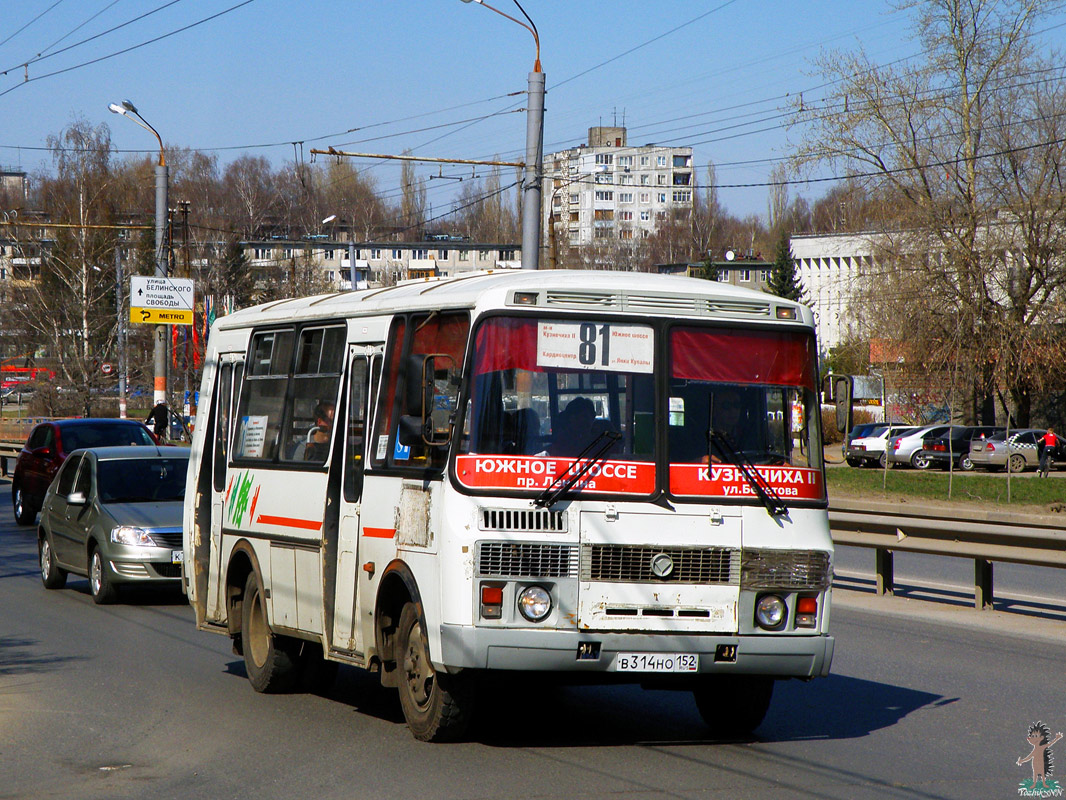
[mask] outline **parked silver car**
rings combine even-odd
[[[951,427],[946,424],[936,424],[913,429],[910,433],[890,437],[887,443],[887,459],[889,466],[905,465],[920,469],[927,469],[930,463],[929,459],[925,457],[922,451],[923,440],[924,436],[938,436],[947,432]]]
[[[1019,473],[1029,468],[1037,468],[1039,464],[1039,450],[1037,442],[1045,433],[1045,429],[1025,429],[1016,431],[1012,430],[1008,440],[1005,431],[996,434],[986,439],[971,440],[970,459],[975,467],[990,470],[1002,470],[1006,465],[1011,473]]]
[[[68,456],[44,498],[38,531],[40,574],[45,588],[58,589],[65,585],[68,572],[88,577],[91,596],[97,604],[116,601],[120,583],[135,583],[177,586],[181,576],[183,498],[190,450],[181,447],[135,446],[76,450]]]
[[[877,427],[866,436],[853,440],[848,451],[848,464],[856,463],[860,465],[876,465],[884,469],[887,461],[886,445],[889,438],[905,435],[915,430],[914,426],[892,426],[885,425]]]

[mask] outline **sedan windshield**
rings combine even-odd
[[[188,465],[188,459],[153,458],[149,459],[128,459],[100,460],[97,465],[97,490],[101,503],[174,501],[183,499]]]
[[[111,424],[104,422],[63,426],[60,433],[64,449],[68,452],[83,448],[138,445],[150,446],[156,443],[143,425],[135,424]]]

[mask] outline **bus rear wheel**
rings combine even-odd
[[[463,677],[437,673],[432,664],[419,605],[409,601],[402,609],[397,632],[396,649],[397,667],[400,673],[399,696],[404,715],[413,736],[418,740],[435,742],[454,741],[462,737],[468,727],[473,703],[472,687]]]
[[[246,581],[242,605],[242,622],[241,635],[243,655],[248,678],[256,692],[273,693],[287,692],[294,688],[300,674],[298,667],[299,642],[285,637],[275,635],[269,628],[263,594],[256,574],[252,571]]]
[[[766,676],[730,675],[704,677],[693,692],[697,708],[704,721],[716,738],[734,738],[748,736],[764,719],[769,707],[774,687],[774,679]]]

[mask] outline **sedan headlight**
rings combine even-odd
[[[518,595],[517,602],[520,613],[529,621],[538,622],[547,617],[551,610],[552,605],[550,593],[541,586],[529,586]]]
[[[119,526],[112,529],[111,534],[111,540],[116,543],[125,545],[145,547],[153,547],[157,545],[151,538],[148,532],[138,527],[124,526]]]

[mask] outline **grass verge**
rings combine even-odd
[[[1011,476],[1009,503],[1006,473],[955,473],[951,475],[951,492],[949,497],[949,473],[895,469],[886,471],[877,469],[841,467],[827,470],[827,485],[830,501],[834,496],[857,497],[890,500],[916,500],[977,505],[986,508],[991,505],[1005,509],[1040,508],[1045,511],[1057,511],[1066,504],[1066,480],[1061,477],[1039,478],[1034,472]]]

